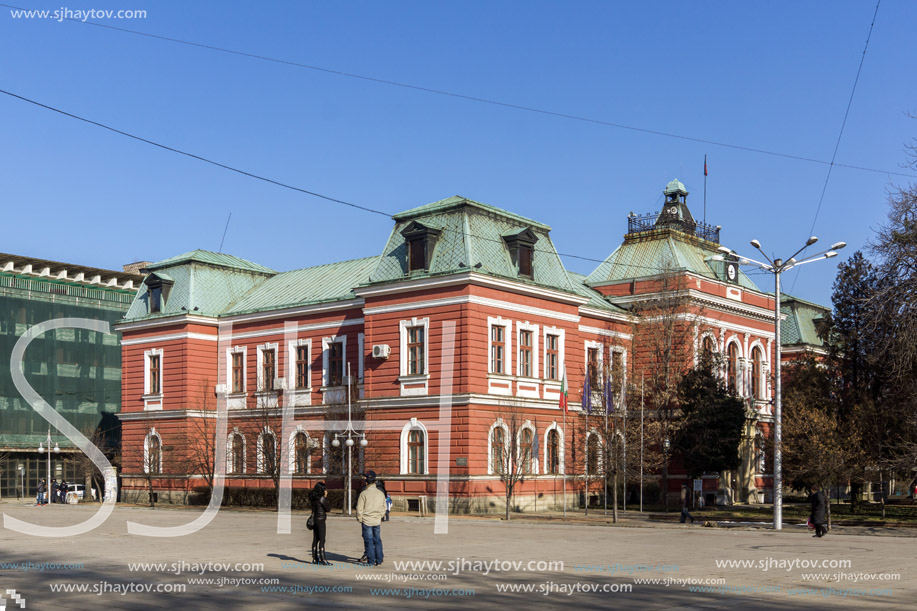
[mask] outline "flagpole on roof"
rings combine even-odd
[[[705,154],[704,167],[704,217],[703,221],[706,225],[706,194],[707,172],[707,157]]]

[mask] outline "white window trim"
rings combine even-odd
[[[291,475],[296,474],[295,466],[296,460],[296,452],[295,441],[297,434],[305,434],[307,447],[306,468],[305,476],[312,473],[312,448],[317,445],[303,426],[300,424],[291,433],[288,440],[289,463],[288,470]]]
[[[486,339],[487,352],[488,374],[511,376],[512,369],[512,356],[513,352],[512,339],[512,321],[498,316],[499,317],[488,317],[487,340]],[[492,329],[495,325],[504,327],[505,350],[504,353],[504,372],[496,372],[491,369],[492,363],[490,350],[492,345]]]
[[[399,338],[400,344],[399,357],[401,396],[425,396],[429,394],[429,380],[430,376],[429,369],[430,335],[429,336],[430,318],[414,318],[408,320],[400,320],[399,325]],[[424,351],[423,374],[408,374],[408,330],[412,327],[424,327]]]
[[[751,376],[754,375],[754,366],[753,355],[755,348],[759,349],[762,355],[760,376],[761,388],[761,397],[752,397],[756,401],[761,402],[769,400],[769,387],[768,380],[770,368],[770,356],[768,352],[760,339],[756,339],[749,347],[749,373],[748,392],[751,393]]]
[[[724,379],[728,385],[729,353],[729,346],[734,343],[737,349],[736,370],[736,392],[740,397],[745,396],[744,381],[744,372],[745,368],[744,363],[745,358],[743,354],[743,346],[737,335],[732,335],[725,342],[723,351],[724,361]]]
[[[144,389],[143,393],[144,409],[150,411],[163,409],[164,370],[164,352],[162,348],[154,348],[144,352]],[[150,392],[151,381],[150,377],[150,361],[152,356],[159,356],[159,392],[154,394]]]
[[[517,322],[516,329],[516,343],[518,352],[517,357],[517,365],[516,376],[529,379],[535,379],[539,378],[539,353],[538,349],[539,343],[539,325],[530,323],[526,322]],[[521,335],[523,331],[529,331],[532,335],[532,344],[531,348],[532,360],[532,371],[530,376],[523,376],[522,369],[521,348],[522,350]]]
[[[496,471],[493,456],[493,434],[495,429],[500,428],[503,430],[504,438],[504,443],[508,443],[510,439],[508,426],[504,422],[502,418],[498,418],[491,426],[488,431],[488,475],[501,475]],[[507,458],[505,454],[501,451],[501,460]],[[508,470],[508,466],[504,465],[504,470]]]
[[[555,327],[544,327],[542,331],[543,338],[542,361],[543,365],[542,378],[547,382],[560,384],[563,377],[563,366],[565,355],[564,349],[565,337],[565,330]],[[547,377],[547,363],[548,365],[547,351],[548,343],[547,338],[550,334],[558,337],[558,378],[555,379]]]
[[[280,352],[278,343],[267,343],[257,346],[256,367],[256,385],[257,392],[270,392],[281,389],[282,379],[279,375],[281,371],[280,366]],[[268,350],[273,350],[275,355],[274,372],[274,378],[268,385],[263,378],[263,353]]]
[[[265,472],[265,467],[263,454],[264,440],[265,436],[270,435],[274,440],[274,450],[276,455],[279,449],[276,436],[270,427],[264,427],[264,429],[260,432],[257,440],[256,449],[257,454],[256,459],[256,473],[262,475],[270,475]],[[278,456],[275,456],[275,460],[277,460]]]
[[[584,461],[583,463],[584,471],[590,478],[602,476],[604,473],[604,462],[603,458],[605,450],[605,441],[603,437],[596,429],[592,428],[586,432],[584,450]],[[598,473],[588,473],[589,444],[590,440],[593,435],[597,437],[598,441],[598,450],[599,454],[597,458],[598,466]]]
[[[333,343],[342,343],[342,367],[341,378],[342,382],[341,386],[346,386],[347,364],[347,334],[337,335],[327,337],[323,337],[322,342],[323,357],[322,358],[323,365],[322,380],[323,388],[338,388],[330,386],[330,374],[329,367],[330,353],[329,346]]]
[[[422,432],[424,441],[424,445],[423,449],[424,455],[424,466],[423,475],[429,474],[429,436],[426,427],[416,418],[411,418],[409,422],[402,429],[400,441],[400,473],[407,475],[421,475],[409,473],[408,439],[409,433],[413,430],[418,430]]]
[[[543,438],[543,454],[545,470],[545,474],[550,475],[555,475],[547,472],[550,463],[548,454],[549,448],[548,438],[551,431],[557,431],[558,435],[559,471],[557,475],[561,475],[565,473],[565,444],[564,431],[555,421],[546,428]]]
[[[600,390],[604,381],[604,346],[601,342],[592,340],[584,340],[583,365],[584,378],[583,382],[585,385],[585,372],[587,371],[589,363],[589,349],[598,349],[597,374],[599,378],[598,382],[593,382]],[[595,391],[592,391],[592,401],[593,411],[595,411],[597,405],[601,405],[602,399],[602,394],[601,390]],[[578,404],[573,404],[573,408],[582,412],[582,403]]]
[[[247,393],[247,346],[234,346],[226,349],[227,385],[227,408],[230,409],[246,407],[245,400]],[[232,377],[232,354],[242,353],[242,390],[239,392],[233,392]]]
[[[295,392],[312,392],[312,339],[298,339],[288,342],[288,379],[291,381],[287,390]],[[303,346],[307,347],[307,386],[304,388],[296,388],[296,357],[297,349]]]
[[[537,437],[537,430],[530,420],[526,420],[520,427],[517,432],[516,447],[516,457],[517,465],[522,464],[522,445],[521,438],[523,431],[528,430],[532,431],[532,443],[534,444]],[[532,469],[530,473],[522,473],[525,475],[539,475],[539,465],[540,461],[537,452],[533,452],[531,457],[532,463]]]
[[[227,438],[227,475],[244,474],[246,473],[247,454],[247,441],[244,435],[240,431],[237,426],[232,430]],[[242,463],[241,468],[237,472],[235,469],[236,465],[233,464],[234,454],[233,456],[232,448],[233,438],[237,436],[242,439]]]
[[[625,396],[627,386],[628,360],[628,349],[622,346],[610,346],[610,351],[612,355],[609,365],[609,373],[612,377],[612,393],[616,396],[615,409],[620,405],[623,405],[626,399]],[[613,354],[621,354],[621,365],[623,380],[619,381],[614,380],[613,373],[610,368],[614,365]]]
[[[159,442],[159,457],[158,474],[163,475],[163,462],[164,448],[161,437],[154,426],[148,432],[144,439],[143,452],[143,470],[145,474],[150,472],[149,466],[150,441],[151,437],[156,437]]]

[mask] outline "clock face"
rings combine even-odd
[[[674,216],[675,215],[677,214],[677,207],[675,206],[670,206],[668,210],[669,214]]]
[[[726,273],[727,271],[727,276],[730,281],[735,281],[737,276],[737,269],[734,263],[731,263],[727,265]]]

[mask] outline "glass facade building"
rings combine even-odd
[[[122,319],[133,299],[142,277],[134,273],[104,270],[16,256],[0,254],[0,497],[34,496],[40,478],[48,476],[47,454],[38,454],[39,443],[47,446],[50,425],[22,397],[13,384],[11,367],[21,367],[26,380],[42,398],[83,434],[100,429],[112,442],[117,430],[121,399],[120,334],[107,334],[83,329],[65,328],[49,331],[33,339],[25,352],[22,364],[10,363],[14,346],[27,330],[37,324],[60,318],[83,318],[115,323]],[[80,451],[65,437],[51,428],[51,447],[57,444],[62,452],[51,455],[51,478],[82,482],[83,474],[77,473],[74,457]]]

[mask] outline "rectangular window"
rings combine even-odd
[[[157,313],[161,311],[162,295],[162,288],[158,286],[150,288],[150,293],[149,304],[151,313]]]
[[[151,355],[149,358],[149,394],[153,395],[157,395],[161,393],[161,380],[160,357],[159,355]]]
[[[546,335],[546,351],[545,374],[546,378],[555,380],[559,379],[559,337],[556,335]]]
[[[335,341],[328,344],[328,364],[329,370],[328,374],[329,378],[328,383],[329,386],[341,386],[343,383],[343,368],[344,364],[343,343]]]
[[[308,369],[308,346],[297,346],[295,354],[296,360],[296,388],[299,389],[309,388]]]
[[[239,393],[244,392],[244,355],[240,352],[232,353],[232,393]]]
[[[611,369],[612,381],[615,387],[614,392],[619,393],[623,391],[625,378],[624,372],[623,353],[614,351],[613,350],[612,355]]]
[[[519,344],[519,360],[520,375],[524,377],[532,377],[533,374],[532,369],[533,358],[532,345],[532,331],[524,330],[520,331]]]
[[[424,342],[424,326],[408,327],[408,375],[418,375],[426,373],[424,367],[425,367]]]
[[[426,270],[426,242],[422,237],[408,241],[409,251],[409,271],[422,270]]]
[[[590,384],[593,389],[601,389],[601,381],[599,377],[599,352],[598,348],[587,348],[587,359],[588,373],[590,380]]]
[[[491,329],[491,372],[496,373],[504,373],[505,339],[505,329],[503,326],[495,325]]]
[[[520,245],[518,251],[518,261],[519,275],[531,278],[533,274],[533,247],[526,245]]]
[[[275,377],[276,366],[275,357],[276,352],[272,349],[266,349],[262,351],[262,391],[272,390]]]

